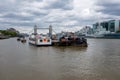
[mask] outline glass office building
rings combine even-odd
[[[107,31],[114,32],[118,32],[116,31],[120,30],[120,20],[108,20],[110,21],[105,21],[98,23],[93,24],[93,29],[94,31],[99,30],[103,30],[103,29]]]

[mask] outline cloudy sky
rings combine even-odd
[[[113,19],[119,19],[120,15],[120,0],[0,0],[0,29],[4,29],[12,27],[15,28],[20,31],[25,32],[29,32],[33,27],[36,23],[39,27],[47,27],[50,25],[52,25],[56,32],[57,31],[65,30],[68,31],[72,31],[79,30],[81,27],[86,25],[90,25],[98,21]]]

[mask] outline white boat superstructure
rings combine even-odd
[[[52,45],[52,41],[51,38],[46,35],[42,35],[38,34],[36,36],[34,35],[30,35],[29,39],[29,43],[34,45],[39,46]]]
[[[42,28],[37,28],[37,26],[35,26],[34,29],[34,33],[32,33],[29,37],[29,43],[37,46],[41,46],[52,45],[52,38],[51,40],[52,32],[52,27],[50,25],[49,28],[43,28],[45,29],[49,29],[49,35],[38,34],[37,31],[37,29],[44,29]]]

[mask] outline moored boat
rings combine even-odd
[[[26,39],[25,38],[21,38],[21,42],[24,43],[26,42]]]
[[[22,39],[19,37],[18,36],[17,41],[20,41]]]
[[[36,27],[38,26],[35,25],[34,29],[34,33],[32,33],[29,37],[29,43],[34,45],[37,46],[51,46],[52,44],[52,40],[50,36],[50,35],[46,35],[40,34],[37,33],[37,29],[40,29]],[[50,25],[50,28],[48,28],[49,30],[49,34],[50,34],[50,32],[51,28],[50,30],[51,27]]]
[[[87,39],[83,38],[84,37],[79,38],[79,37],[74,38],[68,37],[61,37],[60,40],[59,45],[62,46],[78,46],[87,47]]]
[[[52,40],[50,39],[51,38],[46,35],[42,35],[38,34],[36,36],[33,34],[31,35],[30,35],[29,39],[29,43],[37,46],[46,46],[50,45],[48,46],[52,45]]]

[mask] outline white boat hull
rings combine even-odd
[[[29,40],[29,43],[37,46],[43,46],[52,45],[52,40],[51,40],[48,42],[40,42],[40,40],[35,41]]]

